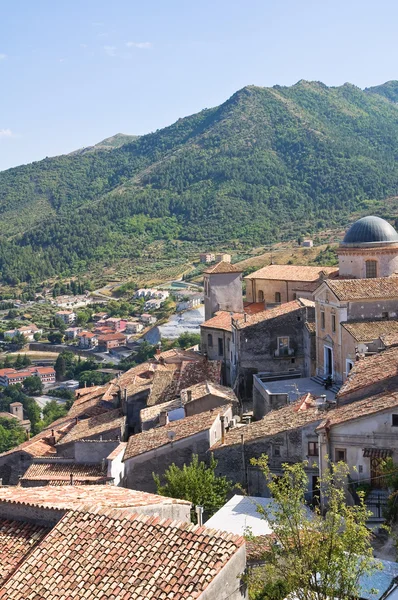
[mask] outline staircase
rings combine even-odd
[[[312,377],[311,376],[311,380],[322,386],[324,385],[324,381],[322,376],[317,375]],[[336,395],[338,392],[341,386],[340,384],[334,383],[333,383],[332,387],[328,388],[328,389]]]

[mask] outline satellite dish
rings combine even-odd
[[[175,437],[175,435],[176,435],[174,431],[170,431],[166,433],[168,434],[167,435],[170,441],[173,441]]]

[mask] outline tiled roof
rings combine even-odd
[[[204,357],[200,357],[202,359],[195,362],[183,362],[180,368],[178,381],[177,392],[199,382],[206,380],[216,383],[220,383],[221,373],[221,368],[222,362],[214,360],[210,361]]]
[[[49,529],[37,525],[10,520],[0,519],[0,586],[16,568],[37,543],[39,543],[48,532]]]
[[[387,348],[395,346],[398,346],[398,332],[394,333],[392,333],[380,335],[380,338],[385,347]]]
[[[268,265],[248,275],[245,279],[263,279],[288,281],[315,282],[319,279],[322,273],[328,276],[338,275],[338,269],[335,267],[326,267],[287,265]]]
[[[100,508],[113,508],[124,509],[163,504],[191,505],[188,501],[160,496],[155,494],[109,485],[85,485],[83,486],[66,486],[61,489],[56,487],[49,486],[31,487],[24,488],[17,486],[0,486],[0,502],[18,504],[62,510],[75,510],[91,512]]]
[[[201,324],[201,328],[205,328],[218,329],[232,332],[232,319],[237,319],[243,317],[243,313],[233,313],[231,316],[231,313],[227,311],[218,311],[214,316]]]
[[[208,268],[203,273],[210,274],[234,273],[241,273],[242,269],[228,262],[221,261],[213,266]]]
[[[393,391],[391,392],[383,392],[379,394],[338,407],[328,412],[318,427],[318,429],[325,427],[331,427],[338,424],[355,419],[368,416],[373,414],[398,407],[398,391]]]
[[[153,378],[150,393],[147,402],[147,406],[152,406],[162,402],[167,401],[175,397],[177,388],[177,380],[174,373],[177,371],[177,365],[175,365],[176,369],[168,371],[156,371]]]
[[[357,342],[369,342],[378,338],[383,335],[390,334],[398,335],[398,320],[380,320],[378,321],[367,321],[351,322],[342,323],[342,325],[352,336]]]
[[[7,581],[0,592],[1,600],[24,600],[28,598],[44,600],[69,600],[73,598],[91,598],[115,600],[149,600],[173,598],[173,600],[193,600],[201,596],[208,586],[244,544],[244,538],[189,524],[144,515],[124,518],[111,511],[94,515],[70,512],[58,523],[41,543]],[[225,581],[224,586],[235,592],[240,582],[234,577]]]
[[[208,381],[204,381],[191,386],[181,391],[181,400],[183,404],[188,403],[188,392],[191,391],[191,400],[193,401],[201,398],[205,396],[210,394],[225,399],[229,402],[239,402],[234,392],[231,388],[218,384],[213,383]]]
[[[78,337],[85,338],[93,338],[97,335],[91,332],[85,331],[78,334]]]
[[[106,479],[106,472],[100,464],[85,464],[54,462],[47,463],[35,463],[29,466],[29,467],[21,479],[21,483],[28,481],[63,481],[69,483],[72,475],[74,482],[95,481]]]
[[[176,398],[171,400],[145,408],[140,411],[140,418],[142,423],[153,420],[160,415],[160,413],[164,411],[169,412],[182,406],[181,398]]]
[[[107,460],[113,460],[123,452],[123,454],[128,443],[124,442],[120,442],[118,446],[108,455]]]
[[[84,439],[89,439],[112,430],[118,430],[120,436],[124,423],[125,419],[120,408],[97,416],[91,417],[87,419],[79,420],[70,431],[57,444],[65,444]]]
[[[398,277],[386,277],[383,278],[335,280],[331,279],[326,281],[328,286],[338,299],[342,301],[368,299],[377,299],[398,298]]]
[[[121,333],[108,333],[110,334],[105,334],[98,337],[98,341],[100,342],[115,341],[121,341],[126,339],[126,336]]]
[[[0,457],[8,456],[14,453],[22,451],[34,458],[49,456],[56,454],[56,450],[50,439],[54,430],[55,441],[59,441],[74,425],[76,420],[64,417],[54,422],[47,428],[23,443],[1,454]]]
[[[280,305],[261,312],[250,315],[246,315],[246,321],[243,316],[235,320],[236,328],[241,329],[255,325],[261,322],[273,319],[290,313],[303,308],[302,303],[298,300],[293,300],[293,301],[286,303]]]
[[[387,381],[398,376],[398,348],[389,348],[377,354],[363,358],[355,362],[354,366],[351,370],[347,379],[337,394],[337,399],[345,395],[354,392],[381,381]]]
[[[186,349],[186,350],[178,348],[173,348],[155,355],[154,359],[160,362],[167,361],[179,362],[191,360],[197,360],[201,358],[200,354],[194,350]]]
[[[223,413],[226,407],[221,408],[187,417],[176,422],[172,422],[165,426],[146,431],[130,436],[127,445],[123,461],[177,441],[194,435],[211,428],[216,419]],[[169,434],[172,432],[174,434],[173,438]]]
[[[252,441],[257,439],[276,435],[280,433],[305,426],[311,423],[315,423],[323,418],[324,413],[320,413],[316,406],[314,397],[310,394],[306,394],[296,402],[280,409],[271,411],[260,420],[247,425],[236,427],[228,431],[225,435],[225,442],[222,446],[220,441],[213,445],[213,448],[218,448],[240,444],[242,440],[242,434],[244,442]]]

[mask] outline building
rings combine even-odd
[[[103,321],[105,321],[108,317],[109,316],[107,312],[102,311],[92,315],[92,318],[94,322]]]
[[[150,299],[146,301],[144,305],[144,310],[158,310],[162,304],[162,300],[156,299]]]
[[[339,277],[364,279],[366,278],[389,277],[398,272],[398,234],[392,226],[385,220],[375,216],[367,216],[356,221],[348,230],[337,251],[339,259]]]
[[[215,261],[215,254],[213,253],[201,253],[200,256],[200,262],[203,263],[211,263]]]
[[[206,321],[213,317],[218,311],[239,312],[243,312],[242,283],[242,271],[237,267],[226,262],[220,262],[204,271],[204,291],[205,319]]]
[[[83,332],[83,328],[79,327],[68,327],[65,331],[65,335],[66,339],[71,340],[76,339],[79,333]]]
[[[313,240],[311,239],[304,239],[302,243],[302,246],[305,247],[313,247]]]
[[[10,600],[25,600],[29,595],[36,598],[52,598],[57,596],[58,600],[81,599],[91,597],[129,600],[172,597],[176,600],[247,600],[246,588],[241,578],[247,564],[244,538],[189,523],[190,503],[112,486],[93,485],[34,488],[5,488],[0,490],[0,542],[2,561],[0,576],[0,597]]]
[[[231,255],[226,253],[220,253],[215,256],[215,260],[217,263],[220,262],[224,262],[231,263]]]
[[[31,423],[29,419],[24,419],[23,408],[23,404],[19,402],[14,402],[9,405],[10,412],[0,412],[0,417],[10,419],[16,419],[21,427],[29,434],[31,427]]]
[[[266,306],[289,302],[299,298],[313,299],[313,293],[324,279],[338,276],[338,271],[337,267],[324,267],[288,265],[268,265],[256,271],[245,277],[246,287],[246,298],[248,302],[264,302]]]
[[[232,317],[231,360],[231,379],[240,396],[249,400],[252,396],[253,375],[260,373],[264,376],[279,377],[293,373],[297,376],[308,377],[312,375],[312,363],[311,358],[315,353],[315,336],[312,329],[307,326],[315,322],[315,308],[312,300],[298,299],[258,313]]]
[[[109,352],[112,348],[117,348],[124,345],[126,341],[126,337],[121,333],[114,333],[108,334],[98,336],[98,350],[102,352]]]
[[[141,316],[141,319],[144,324],[146,324],[150,325],[155,324],[157,320],[155,316],[152,315],[147,313],[143,313]]]
[[[95,348],[98,344],[98,338],[97,334],[94,333],[89,331],[83,331],[77,335],[79,342],[79,347],[83,349],[90,349]]]
[[[137,334],[141,332],[144,328],[142,324],[138,321],[129,321],[126,323],[125,334]]]
[[[395,321],[398,317],[398,277],[384,277],[380,278],[336,280],[326,280],[315,292],[316,318],[317,374],[322,377],[331,377],[338,385],[344,382],[356,359],[357,354],[367,352],[369,348],[365,343],[356,341],[355,337],[369,337],[376,339],[388,330],[388,323],[391,319],[390,332],[395,331],[396,325]]]
[[[63,320],[63,321],[66,325],[70,325],[74,323],[76,319],[76,315],[77,316],[75,312],[71,310],[60,310],[62,311],[57,311],[55,316],[56,316]]]
[[[28,468],[19,481],[19,485],[23,487],[61,486],[78,485],[101,485],[113,483],[113,479],[107,475],[107,465],[103,464],[84,464],[86,463],[77,464],[74,460],[58,458],[54,460],[48,459],[36,459]]]
[[[130,436],[123,459],[125,467],[124,485],[129,488],[150,491],[156,489],[152,474],[153,472],[162,476],[167,468],[173,463],[180,467],[190,463],[194,454],[198,455],[200,460],[207,460],[209,447],[224,436],[223,428],[232,418],[232,409],[229,405],[220,408],[191,416],[163,426]]]
[[[104,325],[109,328],[113,330],[115,332],[120,332],[124,331],[126,327],[127,321],[128,320],[124,319],[113,317],[109,317],[104,321]]]
[[[217,360],[222,362],[222,380],[224,384],[231,385],[231,362],[233,357],[232,346],[232,322],[233,318],[239,318],[244,313],[231,313],[224,311],[220,311],[211,318],[202,323],[200,327],[201,333],[201,351],[210,361]]]
[[[189,310],[197,308],[204,302],[204,298],[203,293],[198,293],[194,294],[191,294],[187,296],[185,300],[184,299],[178,302],[176,309],[178,313],[185,310]]]
[[[42,336],[43,330],[38,328],[35,324],[31,324],[24,326],[12,330],[4,331],[4,340],[12,340],[16,335],[21,334],[25,337],[27,341],[33,341],[36,334]]]
[[[51,367],[28,367],[18,371],[18,370],[10,368],[0,369],[0,386],[6,387],[10,385],[21,384],[28,377],[35,376],[39,377],[43,384],[50,384],[55,382],[56,378],[55,370]]]

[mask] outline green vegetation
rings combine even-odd
[[[175,275],[186,270],[186,258],[193,248],[246,247],[313,234],[319,229],[345,224],[352,213],[370,210],[390,219],[396,216],[382,200],[398,194],[398,105],[398,82],[393,82],[363,91],[351,84],[330,88],[319,82],[301,81],[290,87],[261,88],[250,86],[239,91],[222,105],[179,120],[170,127],[136,139],[120,138],[96,148],[44,160],[0,173],[0,280],[9,284],[28,283],[34,290],[34,283],[51,277],[82,273],[99,266],[110,267],[124,258],[135,265],[135,275],[168,269]]]
[[[209,518],[212,515],[221,507],[225,504],[228,493],[232,490],[232,483],[225,478],[216,476],[215,472],[217,462],[212,455],[209,466],[203,462],[199,462],[198,455],[193,455],[191,463],[180,468],[173,463],[164,473],[165,485],[162,485],[159,475],[153,474],[157,489],[157,493],[164,496],[183,499],[190,501],[194,507],[198,505],[203,507],[205,515]],[[192,512],[192,520],[196,523],[196,514],[193,508]]]
[[[260,468],[264,475],[274,503],[267,508],[259,505],[257,509],[272,525],[273,533],[267,549],[263,539],[247,535],[265,563],[265,568],[250,569],[248,573],[249,593],[251,600],[275,600],[295,596],[303,600],[321,600],[359,598],[360,578],[380,568],[380,564],[374,559],[371,545],[372,533],[366,524],[371,513],[367,509],[361,493],[359,505],[347,506],[345,492],[350,467],[344,463],[331,464],[331,470],[323,474],[319,489],[326,502],[326,513],[324,517],[318,508],[309,518],[305,506],[305,497],[310,483],[305,469],[308,463],[285,464],[282,476],[272,475],[268,465],[268,457],[264,455],[259,459],[250,461]]]
[[[45,405],[42,411],[43,415],[43,427],[46,427],[56,420],[63,417],[67,414],[69,406],[65,402],[65,405],[59,405],[54,399]]]
[[[10,404],[14,402],[19,402],[23,403],[24,417],[30,420],[31,424],[31,431],[33,435],[41,431],[42,427],[40,408],[34,399],[29,397],[23,392],[20,384],[19,384],[0,389],[0,412],[10,412],[9,409]]]
[[[9,418],[0,416],[0,453],[5,452],[20,444],[26,440],[26,434],[24,430],[15,418]]]
[[[80,356],[78,357],[71,351],[66,350],[61,352],[58,356],[54,366],[57,380],[61,381],[78,378],[83,372],[94,371],[98,369],[99,365],[91,356],[85,360],[82,360]]]

